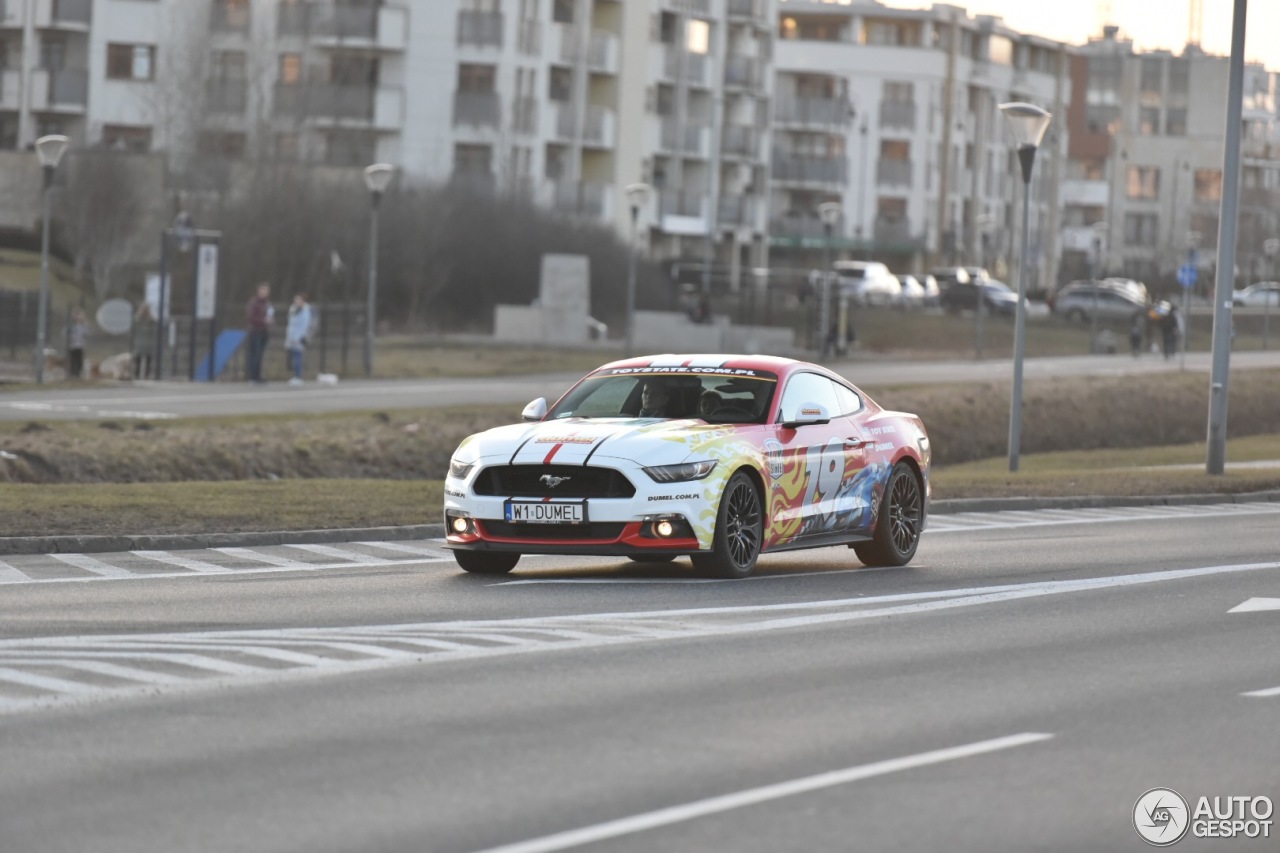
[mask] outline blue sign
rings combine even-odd
[[[1186,263],[1178,267],[1177,275],[1177,279],[1180,285],[1185,288],[1190,288],[1194,286],[1197,280],[1198,272],[1197,268],[1192,264]]]

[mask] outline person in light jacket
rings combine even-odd
[[[71,321],[66,331],[68,356],[68,373],[71,378],[80,379],[83,373],[85,350],[90,329],[85,313],[82,309],[76,308],[73,313]]]
[[[313,313],[304,293],[297,293],[289,309],[286,329],[285,344],[293,376],[290,380],[291,385],[301,385],[303,381],[303,364],[304,354],[311,332]]]

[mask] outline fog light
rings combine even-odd
[[[655,526],[655,531],[659,537],[666,538],[671,537],[674,532],[674,528],[672,524],[669,520],[661,520]]]
[[[461,534],[466,532],[469,526],[466,518],[460,517],[455,517],[452,524],[455,532]]]

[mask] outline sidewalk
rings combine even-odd
[[[0,555],[64,553],[101,553],[152,550],[170,551],[233,547],[254,547],[289,544],[327,544],[353,542],[440,539],[446,534],[442,523],[411,526],[233,533],[167,534],[124,536],[85,535],[0,538]],[[1093,496],[1050,498],[978,498],[933,501],[930,514],[983,513],[1010,511],[1153,506],[1175,506],[1234,503],[1280,502],[1280,490],[1251,493],[1105,497]]]

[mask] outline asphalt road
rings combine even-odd
[[[511,404],[515,413],[536,396],[557,397],[581,376],[565,373],[519,377],[406,380],[342,381],[335,385],[310,384],[296,389],[279,382],[260,386],[236,383],[192,384],[184,382],[144,382],[80,389],[31,389],[0,394],[0,420],[146,418],[152,419],[247,414],[313,413],[481,404]],[[1008,360],[913,362],[856,359],[828,365],[858,385],[868,387],[909,384],[1012,380],[1012,363]],[[1081,375],[1120,375],[1181,370],[1181,360],[1122,355],[1039,358],[1024,361],[1024,377],[1029,380]],[[1233,370],[1280,366],[1280,351],[1233,353],[1231,364]],[[1208,376],[1212,362],[1208,353],[1190,353],[1186,359],[1186,369]]]
[[[10,556],[0,585],[0,849],[20,851],[552,851],[1145,850],[1131,816],[1140,794],[1163,785],[1187,797],[1280,796],[1276,723],[1280,700],[1280,613],[1258,599],[1280,600],[1280,503],[938,516],[913,565],[900,570],[859,570],[846,548],[765,557],[752,580],[726,582],[691,579],[681,562],[656,569],[608,559],[526,558],[508,578],[461,575],[434,542],[132,554]],[[1275,850],[1275,831],[1268,840],[1181,840],[1176,850]]]

